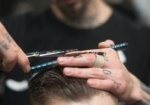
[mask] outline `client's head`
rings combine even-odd
[[[117,105],[118,103],[117,99],[111,93],[104,91],[92,88],[89,87],[86,82],[86,79],[77,78],[69,77],[63,75],[63,67],[61,66],[56,65],[47,69],[42,70],[35,75],[31,80],[29,83],[29,89],[31,101],[31,105]]]

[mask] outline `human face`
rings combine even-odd
[[[92,1],[90,0],[51,0],[51,5],[55,5],[61,12],[65,17],[66,18],[72,21],[80,21],[83,17],[83,16],[85,13],[87,9],[87,7],[89,3],[89,1]]]
[[[113,97],[112,99],[112,96],[105,96],[101,94],[97,94],[99,95],[94,96],[90,99],[85,100],[76,102],[72,101],[64,101],[63,99],[57,100],[52,100],[54,101],[50,104],[46,104],[49,105],[118,105],[118,103],[117,99]]]

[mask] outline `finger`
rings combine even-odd
[[[2,62],[2,66],[0,70],[4,71],[5,72],[10,72],[14,67],[16,63],[17,62],[12,61],[14,62],[9,62],[11,61],[7,62],[5,60]]]
[[[117,67],[113,65],[119,64],[121,63],[119,59],[119,57],[117,53],[114,49],[110,48],[106,48],[104,49],[92,50],[96,52],[96,51],[99,52],[104,52],[104,55],[98,55],[98,58],[96,54],[96,57],[95,54],[83,54],[79,56],[73,57],[58,57],[57,61],[59,65],[66,66],[85,67],[94,67],[109,68],[115,68]]]
[[[121,83],[114,81],[110,79],[101,80],[99,79],[89,79],[88,78],[87,83],[90,87],[103,90],[112,92],[113,93],[116,95],[118,95],[120,93],[122,85]]]
[[[21,48],[17,45],[15,41],[12,41],[15,43],[11,44],[11,48],[14,50],[17,55],[17,62],[24,72],[26,73],[30,71],[30,65],[28,57],[26,55]],[[13,40],[13,39],[12,38],[12,40]]]
[[[27,65],[29,65],[29,61],[25,54],[20,50],[21,51],[15,52],[11,51],[11,54],[13,55],[7,54],[9,53],[8,51],[6,56],[4,55],[3,57],[1,70],[8,72],[12,70],[16,63],[18,63],[22,68],[24,72],[29,72],[30,68],[31,67]]]
[[[113,46],[115,43],[111,40],[106,40],[106,41],[99,43],[98,46],[100,48],[105,48]]]
[[[6,51],[5,54],[6,54],[6,58],[4,54],[3,55],[1,58],[2,60],[1,70],[8,72],[15,66],[17,57],[15,53],[13,52],[9,53],[9,51]]]
[[[85,66],[92,67],[95,61],[95,55],[93,54],[85,54],[75,57],[58,57],[57,61],[60,65],[67,66]]]
[[[5,71],[10,71],[15,65],[17,63],[22,66],[22,68],[25,70],[23,71],[28,71],[27,66],[25,69],[25,65],[30,64],[27,62],[29,62],[27,58],[26,58],[24,53],[23,55],[23,52],[13,39],[9,34],[2,24],[0,22],[0,60],[1,58],[3,62],[2,63],[3,67],[2,65],[2,70]]]
[[[2,68],[1,69],[5,71],[10,71],[10,70],[14,65],[16,63],[16,59],[17,57],[14,51],[12,50],[11,45],[11,44],[15,43],[14,42],[10,36],[9,34],[1,23],[0,24],[0,58],[3,62],[2,63]]]
[[[16,43],[12,38],[13,42],[11,45],[12,50],[14,51],[17,57],[15,62],[19,64],[19,65],[25,73],[29,72],[30,70],[30,65],[29,60],[26,55],[22,50]]]
[[[82,78],[94,78],[105,79],[109,78],[112,74],[113,73],[109,70],[105,70],[100,68],[77,68],[65,67],[63,71],[63,73],[67,76],[75,77]]]
[[[69,66],[80,66],[95,67],[103,67],[105,64],[105,60],[106,60],[104,56],[106,55],[91,54],[87,54],[89,55],[84,55],[77,57],[59,57],[57,60],[57,61],[60,65]]]
[[[20,49],[18,53],[18,57],[17,62],[26,74],[27,73],[30,71],[30,65],[29,60],[24,52]]]

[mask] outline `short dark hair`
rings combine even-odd
[[[76,78],[72,77],[68,77],[63,74],[63,67],[58,65],[51,67],[47,69],[42,70],[39,72],[30,80],[29,85],[29,90],[31,102],[32,105],[46,105],[48,100],[48,102],[52,102],[55,99],[60,98],[66,101],[80,101],[84,99],[88,99],[95,95],[100,93],[100,92],[104,93],[103,92],[97,89],[91,88],[87,85],[86,80],[87,79]]]

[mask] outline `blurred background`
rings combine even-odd
[[[119,10],[121,12],[128,16],[135,21],[145,25],[150,26],[150,8],[149,3],[150,5],[150,0],[104,0],[109,4],[113,6],[111,7],[115,7],[114,8]]]
[[[149,3],[150,5],[150,0],[103,0],[105,1],[109,4],[114,8],[118,10],[128,16],[135,21],[139,22],[146,25],[150,26],[150,8]],[[0,0],[0,18],[3,17],[7,16],[11,14],[21,14],[29,12],[39,13],[41,12],[48,7],[49,1],[50,0]]]
[[[150,0],[105,0],[107,3],[115,9],[119,11],[130,18],[134,21],[138,22],[145,25],[150,26],[150,8],[149,3],[150,5]],[[49,1],[51,0],[0,0],[0,18],[7,17],[5,16],[11,15],[22,14],[30,12],[39,13],[40,13],[46,9],[47,7],[48,9]],[[0,72],[0,97],[3,93],[3,88],[1,84],[4,79]],[[1,100],[1,96],[0,98]],[[0,104],[1,105],[1,102]]]
[[[43,11],[44,9],[48,7],[48,4],[49,0],[0,0],[0,17],[4,17],[9,15],[18,14],[23,14],[29,12],[34,12],[39,13]]]

